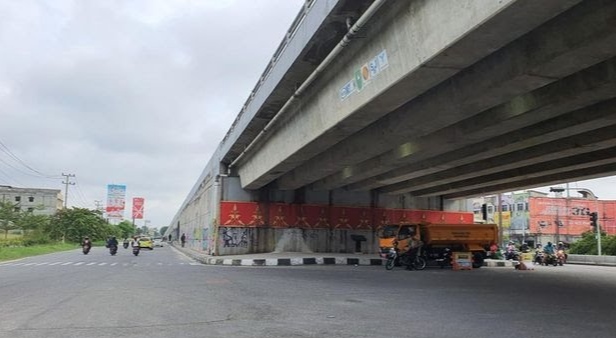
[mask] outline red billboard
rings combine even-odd
[[[139,197],[135,197],[134,199],[133,197],[132,210],[132,218],[135,219],[143,219],[144,213],[144,198]]]

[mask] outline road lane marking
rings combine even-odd
[[[119,263],[115,262],[109,265],[112,266],[114,266]]]
[[[29,266],[37,264],[38,263],[26,263],[28,264],[24,264],[24,266]]]
[[[76,266],[78,266],[83,264],[86,262],[79,262],[77,263],[73,264]]]
[[[57,264],[61,264],[63,262],[55,262],[48,265],[50,266],[57,265]]]
[[[107,264],[108,263],[104,263],[104,262],[97,265],[102,266],[103,266]]]
[[[68,265],[74,263],[72,262],[68,262],[61,264],[63,266]]]
[[[96,264],[96,262],[92,262],[85,265],[87,265],[88,266]]]

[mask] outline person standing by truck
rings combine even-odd
[[[409,242],[408,241],[408,246],[407,253],[409,256],[409,260],[410,264],[408,265],[406,269],[410,270],[414,269],[414,265],[416,260],[417,260],[417,256],[420,249],[423,245],[423,242],[417,237],[419,236],[413,236]]]

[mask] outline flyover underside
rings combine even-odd
[[[330,190],[342,188],[353,191],[377,190],[384,193],[409,193],[415,196],[441,196],[453,198],[541,185],[567,180],[597,177],[616,174],[616,1],[587,0],[575,5],[578,1],[546,2],[518,1],[498,10],[487,20],[438,54],[373,94],[372,100],[360,105],[345,118],[273,164],[259,166],[259,161],[271,161],[272,157],[265,154],[268,146],[254,153],[241,174],[245,188],[259,188],[274,181],[278,189],[296,189],[307,186],[312,190]],[[501,40],[486,34],[485,29],[504,30],[499,24],[538,4],[544,7],[534,9],[534,21],[523,22],[528,33],[520,36],[504,35]],[[415,42],[398,37],[392,46],[383,43],[388,51],[415,49],[407,45]],[[461,54],[465,46],[474,48],[467,58],[446,58],[455,51]],[[428,89],[417,84],[417,74],[426,75]],[[274,136],[268,140],[272,148],[286,139]],[[290,117],[285,124],[287,128],[297,121]],[[325,101],[316,94],[311,100]],[[375,42],[366,40],[366,49]],[[378,107],[388,107],[386,111],[378,111]],[[393,51],[390,63],[396,62]]]

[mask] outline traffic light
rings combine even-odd
[[[591,223],[589,224],[595,229],[597,229],[598,213],[596,212],[593,212],[589,213]]]

